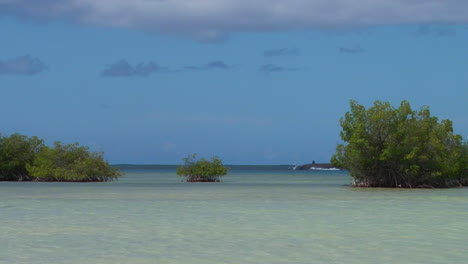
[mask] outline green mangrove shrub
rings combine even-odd
[[[209,160],[202,158],[197,160],[197,154],[191,154],[183,159],[184,165],[177,167],[177,174],[180,176],[185,177],[187,182],[219,182],[221,176],[227,175],[229,169],[225,167],[222,162],[218,157],[214,156]]]
[[[110,181],[119,177],[120,173],[117,169],[112,167],[104,160],[102,152],[91,152],[88,147],[79,145],[78,143],[64,145],[60,142],[55,142],[54,148],[45,147],[37,154],[32,165],[27,165],[27,170],[33,179],[39,181],[58,181],[81,182],[95,182]]]
[[[407,101],[402,101],[398,108],[393,107],[387,102],[375,101],[372,107],[367,109],[355,101],[351,101],[350,110],[340,120],[342,130],[340,135],[345,144],[338,144],[336,153],[331,159],[331,163],[335,166],[349,170],[352,177],[354,186],[369,187],[443,187],[462,186],[468,184],[468,143],[464,142],[462,136],[453,132],[452,121],[448,120],[439,121],[437,117],[431,116],[429,107],[423,107],[418,110],[413,110]]]
[[[8,137],[4,137],[0,136],[0,181],[63,181],[84,182],[109,181],[118,178],[121,174],[117,169],[112,167],[104,160],[102,152],[91,152],[87,146],[81,146],[77,143],[66,145],[56,141],[53,147],[49,147],[44,144],[44,141],[35,137],[29,137],[19,134],[13,134]]]

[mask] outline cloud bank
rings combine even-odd
[[[206,64],[201,65],[197,65],[185,66],[184,69],[187,70],[218,70],[216,69],[223,70],[228,70],[233,68],[233,66],[229,65],[222,61],[213,61]]]
[[[167,72],[167,69],[164,67],[162,67],[157,64],[153,62],[145,63],[140,63],[135,66],[133,66],[125,60],[121,60],[109,65],[101,72],[101,76],[106,77],[130,77],[135,76],[146,77],[152,74],[160,72]]]
[[[416,32],[417,35],[430,35],[442,37],[449,37],[456,36],[457,34],[456,30],[453,25],[447,25],[433,24],[429,24],[427,25],[423,25],[419,26]]]
[[[296,48],[280,48],[282,49],[278,49],[266,50],[264,52],[264,56],[267,57],[286,56],[296,56],[300,55],[300,49]]]
[[[0,74],[27,75],[33,75],[41,72],[45,70],[46,68],[45,64],[38,58],[27,55],[21,56],[3,61],[0,60]]]
[[[267,74],[282,72],[289,71],[296,71],[299,69],[297,68],[290,68],[274,64],[263,64],[265,65],[261,65],[258,69],[259,72]]]
[[[231,32],[251,32],[278,31],[344,29],[378,25],[415,24],[446,23],[468,23],[468,1],[462,0],[399,0],[395,1],[383,0],[260,0],[199,0],[195,1],[179,0],[61,0],[0,0],[0,15],[10,15],[23,18],[49,21],[54,20],[67,20],[78,23],[111,27],[116,28],[128,28],[173,35],[182,35],[205,41],[210,41],[222,39]]]

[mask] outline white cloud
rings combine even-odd
[[[306,0],[146,0],[0,0],[0,13],[24,17],[49,20],[54,19],[67,19],[80,23],[121,28],[129,28],[175,35],[183,35],[203,40],[214,40],[222,38],[231,32],[309,30],[345,29],[365,26],[403,24],[450,23],[468,23],[468,1],[464,0]]]

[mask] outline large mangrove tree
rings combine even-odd
[[[351,109],[339,120],[342,128],[340,135],[345,144],[338,144],[336,154],[330,159],[334,166],[348,169],[353,178],[353,186],[370,187],[443,187],[462,186],[468,184],[468,144],[464,142],[462,136],[454,133],[451,120],[441,120],[431,115],[429,107],[423,107],[418,110],[413,110],[407,101],[403,101],[397,109],[387,102],[375,101],[373,106],[367,109],[355,101],[351,101],[350,105]]]

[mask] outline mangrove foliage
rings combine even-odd
[[[397,109],[386,102],[375,101],[372,107],[367,109],[355,101],[351,101],[350,109],[340,121],[342,129],[340,135],[345,144],[338,144],[336,153],[331,160],[333,165],[342,168],[348,169],[353,178],[353,186],[370,187],[450,187],[468,185],[468,145],[461,136],[454,133],[451,120],[441,120],[431,115],[429,107],[423,107],[418,110],[413,110],[407,101],[403,101]]]
[[[108,162],[104,160],[102,152],[91,152],[87,146],[81,146],[77,143],[71,144],[64,144],[56,141],[53,147],[49,147],[44,144],[44,141],[36,137],[29,137],[19,134],[13,134],[5,137],[0,135],[0,181],[52,181],[85,182],[108,181],[118,178],[121,174],[117,169],[110,166]]]
[[[191,154],[183,159],[184,165],[177,167],[177,174],[180,176],[185,177],[187,182],[219,182],[221,176],[227,175],[229,169],[225,167],[222,162],[219,158],[215,156],[210,159],[212,160],[203,159],[205,158],[197,159],[196,154]]]

